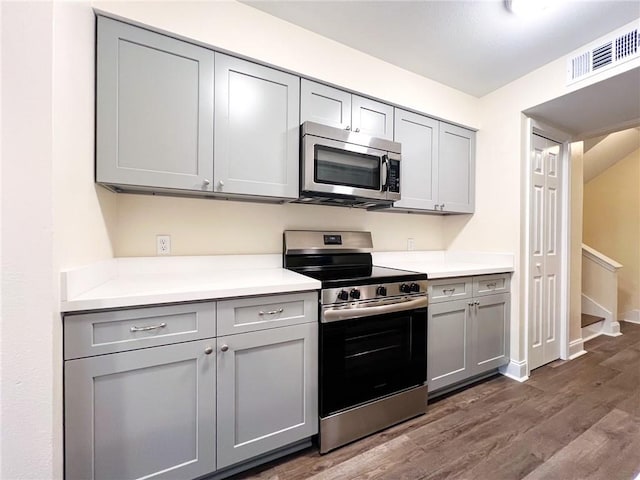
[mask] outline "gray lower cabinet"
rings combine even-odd
[[[191,479],[215,471],[216,355],[206,353],[208,348],[215,348],[215,338],[79,359],[65,362],[65,479],[84,480],[88,479],[121,480],[144,478],[163,479]]]
[[[318,324],[314,322],[262,331],[225,336],[217,338],[217,346],[219,354],[217,376],[218,389],[217,468],[224,468],[284,446],[317,433],[317,388]]]
[[[475,132],[421,115],[396,108],[394,115],[395,127],[394,140],[402,144],[401,182],[401,201],[395,202],[393,208],[421,213],[473,213],[475,204]]]
[[[318,334],[316,291],[282,294],[105,311],[64,315],[65,480],[194,479],[287,447],[306,441],[317,432]]]
[[[301,122],[311,121],[349,130],[380,138],[393,139],[393,123],[394,108],[389,105],[335,88],[305,79],[301,79],[301,96],[300,100]]]
[[[265,196],[294,199],[298,197],[299,173],[299,77],[220,53],[215,53],[216,78],[215,109],[215,138],[214,191],[218,193]]]
[[[115,186],[138,186],[210,192],[213,173],[213,138],[214,52],[198,46],[104,17],[98,16],[97,23],[96,124],[96,181]]]
[[[509,362],[509,346],[510,298],[510,294],[497,294],[480,297],[476,297],[472,337],[474,341],[473,362],[472,369],[474,373],[478,373],[497,368]]]
[[[470,376],[471,366],[471,361],[469,349],[472,326],[471,321],[471,310],[466,300],[458,300],[430,305],[428,309],[428,343],[427,347],[428,357],[427,363],[428,375],[428,385],[430,391],[435,391],[441,388],[461,381]]]
[[[428,332],[427,369],[429,392],[436,392],[463,382],[471,378],[496,369],[508,363],[509,359],[510,305],[510,296],[508,289],[510,273],[472,277],[463,277],[430,281],[430,305],[428,311]],[[488,288],[508,293],[493,293],[482,290],[472,293],[473,285],[490,286]]]

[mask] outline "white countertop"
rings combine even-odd
[[[282,255],[252,255],[232,256],[208,257],[172,257],[120,258],[77,269],[62,272],[62,293],[61,312],[68,312],[202,300],[314,290],[321,288],[321,282],[288,270],[281,268]]]
[[[159,257],[117,258],[61,272],[61,312],[71,312],[203,300],[315,290],[322,288],[319,281],[282,268],[282,256],[278,254],[266,255],[231,255],[188,257]],[[512,254],[436,251],[403,251],[399,252],[373,252],[374,265],[426,273],[430,279],[508,272],[514,271],[514,258]]]
[[[402,251],[398,252],[374,252],[373,257],[374,264],[380,266],[414,271],[428,274],[428,279],[434,279],[510,272],[514,272],[514,258],[513,254],[472,252],[429,251]]]

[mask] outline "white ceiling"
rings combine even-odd
[[[531,19],[520,18],[507,11],[502,0],[465,1],[453,0],[389,1],[385,0],[243,0],[246,4],[386,61],[475,96],[482,96],[553,60],[558,58],[640,17],[640,0],[556,0],[554,7]]]

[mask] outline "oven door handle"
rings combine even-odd
[[[368,307],[352,308],[330,309],[324,310],[322,316],[322,322],[325,323],[355,318],[398,312],[420,308],[428,306],[428,297],[424,296],[416,299],[407,300],[388,304]]]

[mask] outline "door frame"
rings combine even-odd
[[[526,364],[526,378],[530,375],[529,315],[531,298],[530,293],[530,274],[532,267],[529,254],[531,239],[532,216],[531,211],[531,153],[534,134],[544,137],[561,145],[560,159],[562,172],[562,180],[561,211],[564,219],[561,230],[561,270],[560,279],[561,283],[560,336],[560,358],[564,360],[569,359],[570,355],[569,338],[570,316],[570,286],[569,282],[570,270],[570,261],[571,189],[571,178],[570,145],[572,138],[569,134],[535,119],[524,115],[523,142],[523,197],[524,212],[521,232],[523,237],[521,255],[523,269],[522,286],[522,296],[524,300],[521,310],[524,320],[524,356]]]

